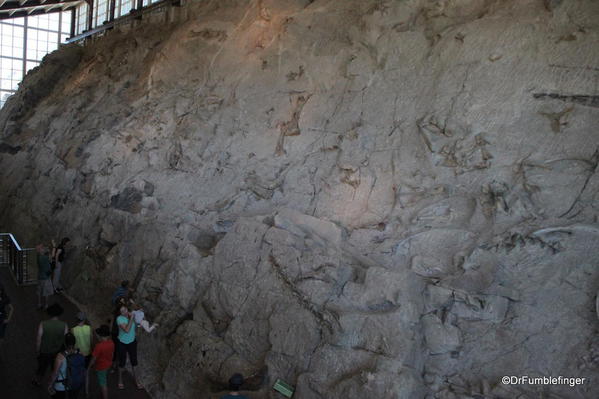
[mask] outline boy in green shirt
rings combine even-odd
[[[85,313],[79,312],[77,315],[78,322],[77,326],[73,327],[72,330],[73,335],[76,337],[76,348],[78,348],[80,353],[85,357],[86,363],[86,367],[88,366],[91,359],[91,343],[92,339],[91,328],[88,324],[86,324],[87,319]]]

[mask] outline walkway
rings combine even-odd
[[[36,286],[17,287],[7,267],[0,267],[0,281],[6,289],[15,309],[13,319],[8,327],[4,342],[0,348],[0,398],[5,399],[46,399],[50,397],[45,390],[32,385],[31,380],[36,367],[35,340],[38,324],[47,317],[45,312],[37,310]],[[117,390],[117,374],[110,374],[108,379],[109,395],[111,399],[125,398],[130,399],[149,399],[150,397],[145,391],[135,389],[132,377],[127,372],[124,377],[125,390]],[[50,303],[58,302],[66,311],[61,318],[73,327],[76,323],[75,315],[79,310],[61,295],[55,295],[51,298]],[[101,397],[94,373],[90,373],[91,377],[89,398],[95,399]],[[86,395],[82,394],[78,398],[83,399]]]

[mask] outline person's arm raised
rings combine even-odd
[[[133,324],[133,318],[131,314],[129,314],[128,321],[127,325],[123,323],[119,325],[120,328],[127,333],[129,332]]]

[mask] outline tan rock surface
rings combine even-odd
[[[155,335],[140,338],[142,380],[155,398],[216,397],[233,371],[253,375],[250,398],[276,398],[270,387],[278,377],[296,386],[296,398],[468,398],[599,397],[599,385],[561,386],[502,385],[502,375],[583,377],[596,382],[598,358],[596,295],[599,283],[599,178],[596,172],[599,161],[599,3],[589,0],[542,1],[538,0],[346,0],[217,0],[187,3],[167,25],[159,21],[113,32],[83,47],[67,46],[47,57],[0,112],[0,224],[28,242],[66,235],[74,240],[64,277],[70,294],[106,314],[111,293],[121,279],[130,278],[149,318],[162,324]]]

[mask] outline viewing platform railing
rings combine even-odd
[[[12,234],[8,233],[0,233],[0,267],[8,267],[17,285],[23,285],[36,284],[37,280],[35,277],[36,263],[36,254],[34,248],[22,248]]]
[[[142,19],[144,14],[155,12],[170,6],[174,6],[176,7],[181,6],[183,0],[164,0],[145,6],[139,9],[132,9],[129,14],[117,18],[111,21],[106,21],[101,25],[83,32],[77,35],[70,37],[65,41],[68,43],[78,42],[82,40],[99,34],[108,30],[112,29],[116,26],[125,24],[135,20]]]

